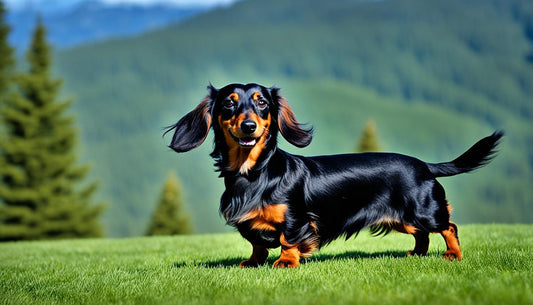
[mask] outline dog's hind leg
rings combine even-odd
[[[253,267],[257,267],[260,265],[264,264],[269,254],[268,249],[264,247],[255,245],[251,245],[253,246],[253,251],[251,256],[248,260],[244,260],[238,265],[242,268]]]
[[[416,231],[416,232],[412,234],[414,236],[415,240],[415,246],[413,250],[412,251],[408,251],[408,255],[413,255],[424,256],[427,254],[429,246],[429,233],[425,231],[419,230]]]
[[[433,199],[435,204],[429,205],[434,207],[435,209],[432,214],[433,216],[433,224],[426,225],[431,232],[440,233],[444,238],[447,248],[447,249],[442,257],[448,260],[455,260],[453,259],[461,260],[462,256],[461,250],[459,244],[457,225],[449,220],[450,219],[452,208],[447,201],[443,187],[436,180],[432,192]]]
[[[446,202],[444,211],[445,216],[447,216],[445,221],[443,221],[444,226],[441,227],[441,230],[436,231],[441,234],[446,242],[447,249],[442,257],[448,260],[455,260],[453,259],[462,260],[462,255],[458,235],[458,230],[457,225],[449,220],[452,211],[452,207]]]
[[[459,242],[458,235],[457,225],[453,222],[449,222],[448,229],[444,230],[440,232],[444,239],[446,243],[447,249],[442,258],[449,260],[455,260],[453,259],[462,260],[462,255]]]
[[[396,231],[412,235],[415,239],[415,246],[413,250],[407,252],[408,255],[412,255],[425,256],[427,253],[429,246],[429,232],[422,230],[418,229],[411,225],[399,224],[394,227]]]

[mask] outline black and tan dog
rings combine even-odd
[[[301,257],[307,257],[316,249],[343,235],[348,238],[368,226],[376,233],[387,233],[393,230],[414,235],[416,245],[409,255],[425,255],[428,251],[429,233],[438,232],[444,237],[447,247],[444,259],[462,259],[456,225],[450,221],[450,209],[443,188],[435,178],[468,172],[484,165],[492,158],[503,132],[497,132],[481,140],[458,158],[450,162],[433,164],[408,156],[390,153],[367,153],[306,157],[290,154],[277,147],[278,132],[290,143],[298,147],[304,147],[311,143],[312,131],[296,121],[295,115],[277,88],[269,88],[256,84],[232,84],[220,89],[208,86],[209,95],[194,109],[166,131],[175,131],[170,147],[177,152],[186,152],[200,145],[212,127],[214,132],[214,150],[211,154],[224,180],[226,189],[221,198],[220,211],[230,225],[234,226],[253,246],[252,257],[240,263],[240,267],[254,267],[266,261],[269,248],[281,247],[281,257],[273,263],[275,267],[297,267]]]

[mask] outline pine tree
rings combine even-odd
[[[181,189],[179,181],[174,173],[170,173],[164,184],[161,194],[158,206],[157,206],[147,233],[147,235],[164,235],[187,234],[193,233],[189,215],[185,212]]]
[[[15,63],[13,55],[13,48],[9,44],[7,39],[9,34],[10,30],[9,26],[5,23],[4,18],[6,11],[3,2],[0,1],[0,107],[4,104],[5,96],[7,90],[12,80],[12,71]]]
[[[375,152],[380,151],[380,144],[377,135],[377,130],[376,123],[372,120],[368,120],[365,125],[365,127],[362,134],[356,150],[358,152]]]
[[[17,89],[6,99],[0,110],[0,121],[2,125],[0,136],[0,220],[0,240],[13,240],[102,236],[102,230],[99,218],[103,210],[102,205],[94,205],[90,202],[97,185],[83,183],[89,171],[88,166],[76,165],[76,155],[74,149],[77,143],[77,135],[74,126],[74,118],[65,114],[72,101],[57,101],[62,81],[51,79],[51,51],[45,40],[46,32],[43,23],[39,22],[35,31],[31,45],[27,53],[29,71],[16,76],[15,81]]]

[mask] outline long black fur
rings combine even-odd
[[[178,152],[187,151],[201,144],[211,126],[215,134],[213,157],[227,187],[221,197],[220,211],[230,225],[235,226],[245,238],[253,244],[268,248],[279,248],[281,233],[291,245],[314,242],[322,246],[341,236],[348,238],[369,225],[374,233],[388,233],[392,228],[383,219],[411,226],[422,232],[439,232],[448,229],[450,216],[444,189],[435,178],[469,172],[484,165],[494,157],[495,149],[504,132],[498,131],[478,142],[462,155],[451,162],[433,164],[405,155],[390,153],[371,153],[349,154],[308,157],[293,155],[276,147],[279,133],[291,143],[299,147],[308,146],[312,137],[311,129],[297,123],[295,117],[281,112],[287,105],[276,88],[268,88],[255,84],[232,84],[218,90],[211,86],[206,101],[166,131],[176,130],[170,147]],[[266,99],[272,119],[267,142],[257,163],[246,174],[227,169],[228,159],[228,147],[217,119],[223,110],[222,102],[234,90],[241,92],[259,90]],[[276,230],[251,230],[249,224],[240,220],[251,211],[279,203],[288,204],[288,209],[283,222]]]

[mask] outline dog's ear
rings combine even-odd
[[[277,120],[279,129],[283,137],[290,143],[300,148],[308,146],[311,142],[313,129],[312,127],[307,128],[302,124],[298,122],[294,113],[284,98],[279,95],[279,88],[270,88],[269,90],[272,98],[278,107],[278,115]]]
[[[163,135],[164,135],[173,130],[175,130],[172,140],[169,146],[172,149],[177,152],[185,152],[200,146],[206,138],[211,127],[213,102],[216,97],[218,90],[210,84],[208,87],[209,93],[203,101],[193,110],[186,115],[175,124],[168,127]]]

